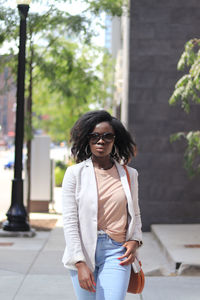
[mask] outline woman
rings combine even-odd
[[[82,300],[90,299],[103,300],[121,300],[125,298],[130,275],[131,265],[134,261],[137,249],[142,242],[140,210],[138,204],[138,191],[137,170],[127,167],[131,182],[131,191],[127,179],[126,172],[122,164],[126,165],[134,155],[135,145],[129,133],[120,121],[113,117],[104,110],[87,112],[77,121],[71,131],[72,152],[77,164],[67,168],[63,181],[62,193],[63,209],[63,221],[66,246],[63,258],[64,267],[69,268],[77,299]]]

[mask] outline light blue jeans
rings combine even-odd
[[[125,298],[130,276],[131,266],[132,265],[124,266],[119,265],[120,261],[117,258],[125,253],[126,248],[122,246],[122,243],[119,243],[113,240],[106,234],[99,234],[98,237],[95,257],[96,267],[94,272],[94,276],[96,284],[96,292],[90,292],[80,287],[78,279],[78,272],[74,270],[70,270],[70,273],[75,292],[78,300],[124,300]]]

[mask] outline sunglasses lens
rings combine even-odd
[[[112,133],[105,133],[102,135],[101,135],[97,133],[91,133],[89,136],[90,141],[95,144],[96,143],[101,139],[102,139],[106,142],[109,143],[113,141],[115,137]]]
[[[111,133],[107,133],[103,135],[103,140],[106,142],[112,142],[114,138],[114,135]]]
[[[98,134],[91,134],[90,133],[89,138],[92,143],[97,143],[100,138],[100,135]]]

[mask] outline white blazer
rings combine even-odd
[[[96,179],[93,164],[91,158],[78,164],[68,167],[63,180],[62,189],[63,228],[66,242],[66,246],[62,261],[66,268],[77,270],[75,263],[79,261],[85,261],[88,266],[91,270],[93,272],[95,268],[95,253],[97,240],[98,204],[98,199]],[[128,206],[128,226],[126,236],[126,240],[135,240],[142,241],[140,210],[138,204],[138,172],[134,168],[127,167],[130,176],[131,184],[131,192],[130,190],[125,170],[124,167],[115,161],[116,166],[126,195]]]

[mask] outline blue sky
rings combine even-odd
[[[81,13],[85,8],[86,10],[86,4],[82,1],[76,0],[72,0],[70,4],[69,1],[66,3],[58,4],[58,8],[61,10],[64,10],[70,13],[71,14],[77,14]],[[99,25],[97,28],[98,32],[99,30],[99,36],[93,40],[99,46],[104,46],[105,34],[103,29],[100,29]],[[30,7],[30,13],[31,11],[35,12],[42,11],[40,10],[45,9],[45,2],[47,1],[43,1],[44,3],[42,6],[35,3],[31,2]],[[5,5],[6,6],[14,8],[18,9],[17,8],[16,0],[8,0]],[[102,15],[97,21],[105,22],[104,21],[104,14],[102,14]],[[54,0],[48,0],[49,3],[54,2]]]
[[[65,10],[71,14],[78,14],[82,12],[86,7],[86,5],[80,0],[75,0],[70,4],[69,2],[62,4],[58,4],[58,8],[62,10]],[[97,30],[99,34],[98,36],[93,38],[93,42],[98,46],[104,47],[105,43],[105,31],[102,29],[100,29],[100,26],[97,26],[95,30],[97,33]],[[30,5],[30,12],[37,12],[45,9],[45,4],[41,6],[37,4],[32,2]],[[0,48],[0,55],[5,54],[8,50],[10,46],[14,47],[15,49],[15,46],[9,44],[2,45],[4,46]],[[17,4],[15,0],[8,0],[5,5],[7,7],[16,8],[17,10]],[[101,21],[103,24],[104,20],[104,15],[103,15],[96,21]],[[53,0],[49,0],[49,2],[54,2]],[[16,51],[18,51],[18,49],[16,46]]]

